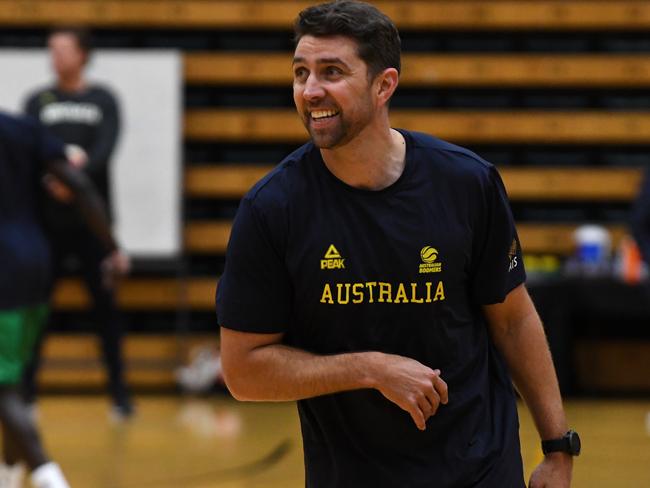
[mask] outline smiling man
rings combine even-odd
[[[295,151],[246,195],[236,216],[217,299],[225,380],[234,396],[245,401],[298,401],[305,453],[306,483],[308,487],[477,487],[520,488],[524,486],[515,396],[510,375],[530,407],[544,444],[546,457],[532,475],[530,487],[569,487],[573,455],[579,451],[577,435],[568,429],[556,378],[540,320],[524,287],[525,276],[518,239],[501,179],[493,166],[472,152],[424,134],[390,127],[388,104],[399,83],[401,39],[392,21],[374,7],[361,2],[343,1],[311,7],[301,12],[295,24],[294,102],[312,141]]]

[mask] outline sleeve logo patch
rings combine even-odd
[[[429,246],[424,246],[420,252],[420,257],[422,262],[419,266],[419,273],[423,274],[428,273],[436,273],[442,271],[442,263],[435,261],[438,259],[439,253],[437,249],[433,247]]]
[[[518,259],[517,255],[518,249],[518,245],[516,239],[513,239],[513,241],[508,252],[509,264],[508,272],[509,270],[509,272],[516,268],[518,265]]]

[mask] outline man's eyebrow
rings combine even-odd
[[[343,66],[349,70],[349,66],[340,58],[336,57],[331,57],[327,58],[320,58],[316,60],[317,64],[339,64]],[[294,57],[292,63],[293,64],[302,63],[306,62],[304,57]]]

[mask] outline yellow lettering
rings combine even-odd
[[[369,291],[369,298],[368,303],[374,303],[374,296],[373,294],[374,288],[377,284],[377,282],[368,282],[365,284]]]
[[[443,283],[442,281],[439,281],[437,287],[436,292],[434,297],[434,301],[443,300],[445,299]]]
[[[417,296],[417,283],[411,283],[411,292],[412,290],[411,301],[413,303],[423,303],[424,300],[421,298],[416,298]]]
[[[324,284],[320,302],[324,304],[360,304],[365,302],[372,303],[376,301],[380,303],[394,303],[398,304],[405,303],[430,303],[445,300],[444,282],[438,281],[434,292],[432,281],[424,283],[427,292],[420,296],[419,283],[410,283],[410,294],[406,291],[409,284],[401,283],[376,282]],[[336,297],[333,296],[332,286],[336,286]],[[393,297],[393,290],[396,286],[395,294]]]
[[[408,299],[406,293],[405,288],[403,283],[400,283],[398,287],[397,293],[395,298],[394,303],[408,303]]]
[[[331,291],[330,286],[327,282],[324,286],[323,293],[320,301],[321,303],[325,303],[334,304],[333,299]]]
[[[392,284],[384,282],[379,282],[379,297],[378,302],[383,303],[383,302],[392,303]]]
[[[353,298],[352,302],[356,304],[358,303],[362,303],[363,301],[364,295],[362,290],[365,284],[361,283],[356,283],[352,285],[352,292],[354,297],[359,297],[357,298]]]
[[[324,259],[320,261],[321,270],[322,269],[344,269],[345,267],[344,263],[345,259],[340,258],[342,259]]]
[[[337,295],[338,299],[337,303],[340,304],[348,304],[350,300],[350,283],[347,283],[343,284],[337,283]],[[342,289],[344,285],[345,287],[346,295],[344,300],[342,296]]]

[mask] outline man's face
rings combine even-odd
[[[78,73],[82,70],[86,60],[86,55],[83,50],[79,47],[76,37],[72,34],[68,33],[56,33],[49,37],[48,44],[51,58],[52,66],[58,77],[66,77]]]
[[[376,112],[376,104],[371,92],[371,82],[368,78],[367,66],[357,53],[357,46],[354,40],[343,36],[327,37],[304,36],[300,39],[295,50],[293,64],[293,92],[295,105],[315,145],[323,149],[331,149],[345,145],[355,138],[372,120]]]

